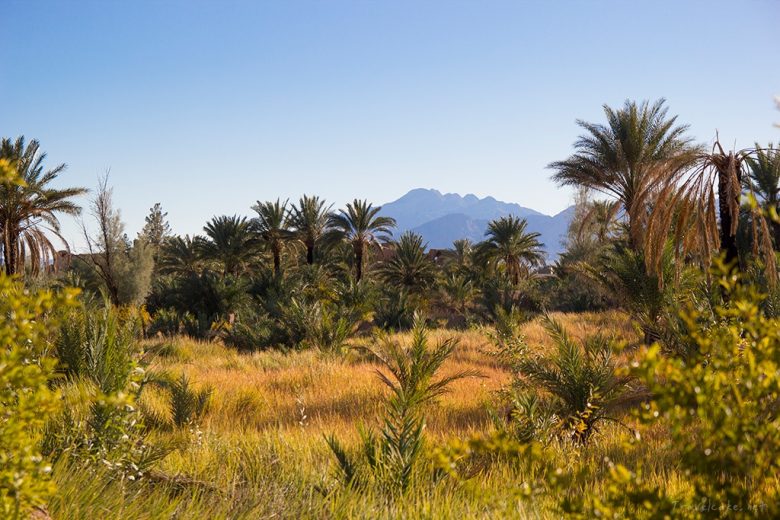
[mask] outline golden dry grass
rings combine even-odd
[[[530,477],[519,463],[494,461],[477,479],[443,484],[420,483],[399,501],[389,501],[384,493],[351,490],[323,495],[322,489],[333,489],[334,459],[323,436],[332,433],[349,446],[358,440],[357,424],[376,425],[385,391],[374,372],[379,368],[362,349],[373,341],[370,337],[355,338],[345,356],[326,355],[312,350],[284,353],[275,350],[243,355],[221,344],[178,338],[147,340],[144,345],[150,370],[187,375],[194,386],[213,388],[210,406],[197,431],[156,430],[153,441],[167,442],[183,434],[185,443],[162,460],[159,469],[167,475],[180,475],[218,491],[183,495],[153,487],[128,499],[115,492],[117,514],[106,518],[169,518],[173,511],[182,518],[556,518],[557,497],[545,494],[530,501],[520,498],[520,485]],[[453,336],[459,343],[442,369],[442,375],[464,370],[476,370],[483,376],[457,380],[443,397],[427,410],[429,454],[447,442],[490,430],[488,410],[499,402],[497,391],[511,379],[491,353],[490,329],[456,331],[440,329],[428,333],[431,345]],[[578,492],[602,494],[610,459],[633,467],[638,460],[648,461],[647,481],[661,485],[671,492],[684,492],[688,484],[675,470],[674,454],[666,451],[666,432],[657,428],[645,429],[642,442],[626,445],[631,436],[622,426],[605,424],[587,451],[561,443],[555,454],[556,465],[589,468],[588,476],[574,484]],[[600,331],[636,343],[638,336],[626,315],[618,312],[555,315],[577,339]],[[95,480],[61,480],[61,499],[52,509],[68,518],[92,518],[105,504],[93,498]],[[552,345],[538,319],[524,325],[523,332],[530,349],[543,352]],[[143,394],[142,405],[162,413],[169,404],[166,395],[150,386]],[[390,339],[409,344],[409,333],[393,334]]]
[[[360,347],[372,342],[371,337],[352,340],[352,351],[343,358],[311,351],[283,353],[275,351],[241,354],[218,343],[203,342],[185,338],[148,341],[145,346],[151,360],[150,369],[178,374],[184,372],[196,386],[210,386],[214,392],[210,408],[204,420],[204,429],[224,435],[237,430],[258,432],[304,426],[313,435],[354,429],[356,423],[373,421],[379,413],[383,389],[375,373],[379,367],[362,354]],[[454,336],[458,343],[453,354],[443,367],[442,375],[467,370],[479,372],[481,376],[458,380],[428,413],[428,428],[433,435],[462,436],[484,428],[488,420],[488,410],[497,390],[509,381],[509,375],[490,354],[492,346],[486,330],[455,331],[432,330],[429,335],[431,345]],[[627,317],[619,313],[586,313],[582,314],[555,314],[576,338],[609,329],[622,337],[631,337],[633,331]],[[537,319],[522,327],[530,348],[544,350],[551,342]],[[411,337],[407,332],[391,336],[392,340],[407,344]],[[156,406],[154,395],[146,398],[148,406]]]

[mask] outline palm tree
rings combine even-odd
[[[593,263],[581,262],[574,264],[573,270],[600,285],[606,293],[621,303],[639,324],[646,345],[663,341],[669,316],[667,312],[677,304],[687,303],[690,299],[696,282],[695,274],[681,262],[676,262],[672,245],[668,241],[659,266],[659,273],[648,273],[643,254],[632,249],[624,243],[617,243],[602,251]],[[659,283],[660,278],[677,280],[674,285]]]
[[[762,148],[756,142],[755,154],[745,158],[748,167],[745,185],[760,198],[766,211],[780,212],[780,148],[775,149],[771,142],[766,148]],[[773,221],[772,224],[775,249],[780,251],[780,222]]]
[[[577,124],[588,132],[575,142],[576,153],[565,160],[551,163],[548,167],[556,170],[552,178],[560,185],[584,186],[606,194],[619,201],[628,217],[629,239],[632,247],[637,248],[640,244],[646,219],[647,205],[653,193],[660,174],[670,175],[689,164],[698,149],[692,145],[691,139],[685,136],[688,125],[675,126],[677,116],[668,118],[664,98],[650,104],[645,101],[640,104],[627,100],[622,109],[615,110],[604,104],[607,125],[596,124],[578,120]]]
[[[578,343],[568,333],[561,323],[546,315],[541,322],[555,345],[555,351],[545,355],[520,357],[513,366],[519,380],[541,399],[549,399],[550,410],[559,418],[560,433],[568,433],[575,442],[585,445],[601,421],[611,421],[622,424],[616,417],[616,413],[649,398],[648,393],[637,384],[633,375],[622,375],[617,364],[615,341],[600,334],[588,337]]]
[[[289,229],[287,201],[282,202],[278,199],[274,202],[269,201],[262,203],[259,201],[251,208],[258,213],[258,217],[254,221],[255,228],[259,233],[263,240],[269,247],[272,253],[274,266],[274,272],[277,277],[281,274],[281,254],[285,242],[293,237],[293,233]]]
[[[452,248],[449,252],[448,256],[451,263],[459,270],[466,270],[470,264],[473,251],[473,244],[468,238],[454,240]]]
[[[294,231],[297,238],[303,243],[306,248],[306,258],[307,264],[313,265],[315,257],[315,250],[326,230],[331,206],[326,207],[326,203],[317,196],[311,196],[303,195],[300,199],[298,205],[293,205],[290,211],[289,220],[290,226]]]
[[[593,240],[598,244],[604,244],[612,237],[617,235],[620,227],[618,217],[618,213],[620,209],[620,204],[616,201],[612,201],[595,200],[589,202],[586,213],[582,216],[581,220],[575,224],[577,234],[580,239],[588,238]]]
[[[462,318],[466,318],[467,311],[472,302],[477,291],[477,288],[471,279],[463,273],[452,272],[443,279],[441,285],[442,298],[448,306],[456,312]]]
[[[405,491],[413,481],[424,452],[425,442],[425,408],[446,392],[452,383],[463,378],[481,376],[478,372],[469,370],[440,375],[440,368],[452,354],[458,343],[451,338],[443,341],[433,348],[428,345],[428,333],[423,319],[416,315],[410,344],[407,348],[387,337],[381,337],[380,347],[368,348],[381,368],[376,370],[376,374],[389,391],[383,403],[384,412],[380,431],[364,430],[360,431],[361,443],[360,449],[354,452],[349,451],[332,435],[325,438],[337,461],[338,478],[342,484],[354,489],[364,487],[372,476],[382,488],[397,493]]]
[[[694,257],[706,266],[710,264],[714,251],[721,250],[727,265],[738,268],[739,251],[737,241],[743,184],[747,178],[746,168],[752,158],[758,156],[756,150],[742,150],[725,152],[720,143],[716,140],[711,152],[697,154],[688,168],[682,169],[663,179],[658,179],[654,204],[647,223],[647,230],[644,240],[646,266],[652,273],[660,274],[660,267],[668,239],[672,240],[676,258]],[[761,253],[769,282],[774,283],[777,276],[776,263],[767,219],[754,209],[751,214],[753,225],[752,234],[757,253]]]
[[[29,259],[34,271],[53,258],[56,251],[48,235],[55,235],[67,247],[67,243],[60,234],[60,224],[56,214],[78,215],[81,209],[69,199],[84,194],[87,190],[83,188],[54,189],[48,185],[66,169],[65,163],[44,171],[43,163],[46,157],[37,140],[31,140],[26,146],[23,135],[14,141],[5,137],[0,144],[0,159],[7,161],[16,171],[21,182],[17,183],[3,182],[0,186],[0,232],[3,238],[2,247],[6,274],[11,275],[23,270],[25,262]]]
[[[487,239],[476,246],[478,258],[486,264],[494,261],[497,266],[502,265],[511,280],[513,286],[517,286],[520,280],[521,273],[527,272],[527,266],[539,265],[544,259],[543,246],[538,240],[540,233],[526,232],[527,224],[526,219],[520,219],[513,215],[509,215],[490,222],[485,235]]]
[[[356,272],[356,281],[361,281],[363,273],[364,256],[367,245],[380,245],[380,239],[389,240],[391,233],[390,228],[395,226],[395,219],[384,216],[377,216],[382,207],[374,207],[365,200],[356,199],[351,203],[347,204],[346,210],[341,210],[339,214],[334,214],[329,217],[328,224],[334,236],[349,243],[352,247]]]
[[[394,245],[395,249],[393,256],[390,260],[384,262],[379,273],[385,282],[408,289],[411,292],[419,292],[433,284],[435,277],[434,265],[425,254],[426,244],[423,243],[423,238],[418,234],[407,230]]]
[[[202,248],[203,237],[197,236],[192,238],[188,235],[182,237],[177,235],[166,239],[162,244],[159,257],[158,269],[161,274],[186,275],[196,274],[199,270],[201,260],[200,255]]]
[[[255,257],[260,245],[259,241],[252,232],[250,221],[245,217],[240,217],[235,216],[220,216],[212,218],[204,228],[206,239],[201,242],[200,251],[204,259],[216,261],[223,266],[223,275],[231,274],[238,275],[245,271]]]

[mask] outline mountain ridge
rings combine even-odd
[[[383,205],[379,214],[395,218],[397,226],[394,234],[399,235],[406,231],[415,231],[424,237],[429,248],[440,249],[450,248],[454,240],[466,238],[476,243],[483,240],[489,221],[508,215],[513,215],[527,220],[529,231],[540,233],[548,262],[553,262],[563,250],[561,242],[565,236],[573,215],[573,205],[551,216],[515,203],[500,201],[491,196],[480,198],[473,194],[442,193],[437,189],[415,188],[396,200]]]

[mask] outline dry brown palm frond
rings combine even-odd
[[[661,259],[667,240],[672,237],[676,259],[694,258],[706,265],[710,263],[714,255],[723,245],[723,240],[733,240],[737,234],[744,173],[746,161],[756,150],[749,149],[726,152],[717,140],[709,154],[700,154],[684,168],[680,168],[672,175],[658,175],[652,199],[644,199],[650,208],[644,239],[646,267],[650,273],[659,275],[659,283],[663,283],[660,268]],[[772,285],[777,279],[776,263],[768,224],[765,217],[755,206],[751,205],[755,251],[764,261],[767,277]],[[720,227],[725,222],[729,229]]]

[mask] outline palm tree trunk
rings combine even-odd
[[[4,252],[5,271],[6,275],[11,276],[15,274],[16,270],[16,250],[15,246],[5,247]]]
[[[18,239],[13,229],[6,229],[4,249],[5,274],[9,276],[16,274],[17,260],[17,249]]]
[[[356,268],[356,281],[359,282],[361,281],[363,272],[363,244],[360,242],[354,244],[354,248]]]
[[[735,219],[739,218],[738,210],[740,193],[736,193],[736,200],[728,200],[735,195],[729,192],[729,173],[726,169],[718,168],[718,184],[720,228],[719,232],[721,245],[721,251],[725,256],[725,261],[727,265],[733,265],[735,269],[739,269],[738,260],[739,253],[737,246],[737,240],[736,233],[732,234],[732,229]],[[731,213],[733,206],[737,208],[736,214]],[[741,179],[738,172],[738,181],[742,182]]]
[[[274,243],[272,247],[273,254],[274,272],[277,277],[281,275],[281,271],[280,248],[278,244]]]
[[[314,245],[315,244],[311,243],[307,245],[307,255],[306,257],[308,266],[309,265],[313,265],[314,261]]]
[[[640,253],[642,252],[641,240],[638,240],[637,235],[637,227],[639,224],[632,219],[630,214],[628,214],[628,210],[626,208],[626,212],[628,219],[628,235],[627,239],[628,243],[628,246],[633,252]]]

